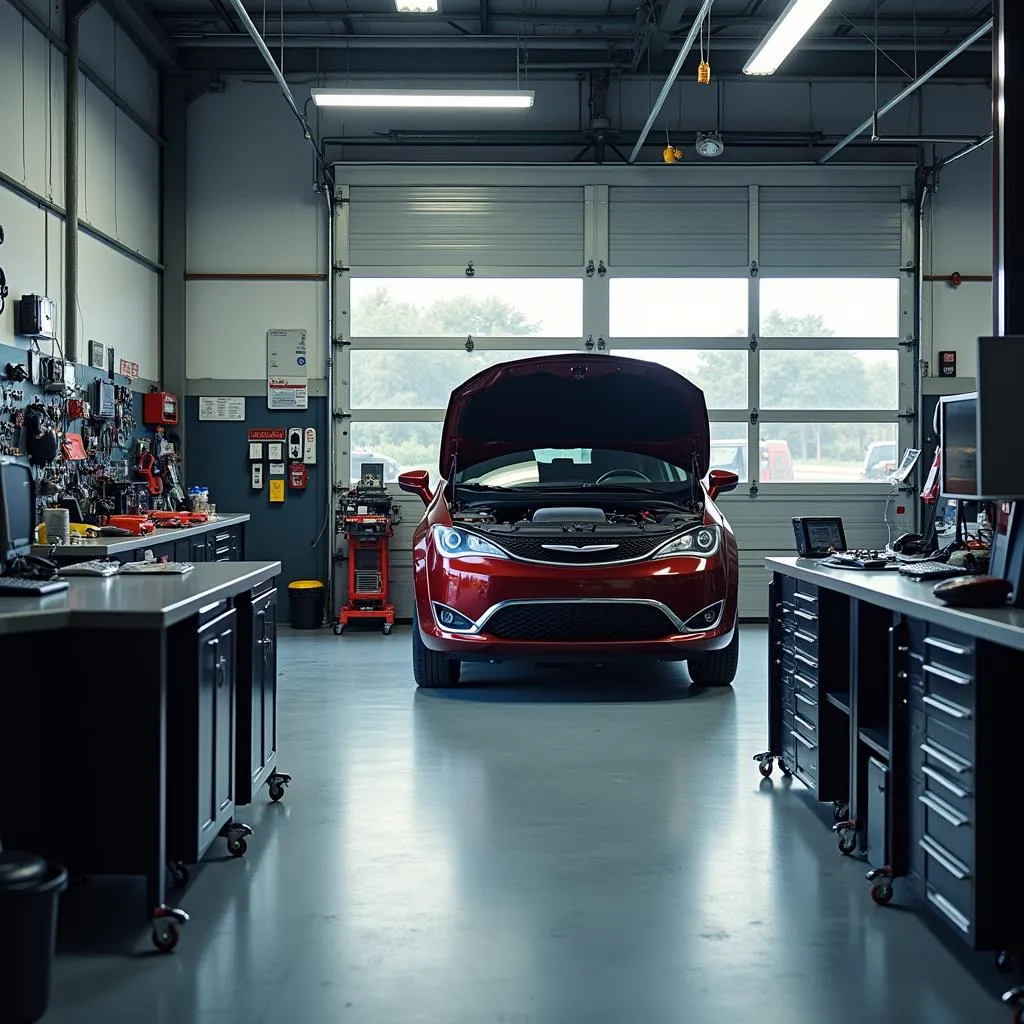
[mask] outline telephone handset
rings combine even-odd
[[[5,273],[2,267],[0,267],[0,315],[4,312],[7,298],[9,294],[9,290],[6,279]],[[2,225],[0,225],[0,246],[4,241],[4,231]]]

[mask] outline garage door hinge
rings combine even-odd
[[[917,417],[913,409],[907,409],[898,413],[898,419],[906,421],[912,421]]]
[[[750,485],[749,492],[751,498],[755,498],[758,496],[759,490],[757,483],[755,482]]]
[[[751,352],[757,352],[759,345],[758,340],[756,335],[751,335],[748,347]]]
[[[751,425],[757,425],[759,418],[759,414],[757,410],[753,409],[750,413],[749,417],[749,421]]]
[[[599,351],[604,351],[607,343],[603,337],[599,337],[596,342],[596,344],[592,334],[590,334],[584,342],[584,348],[588,351],[593,351],[595,348]]]
[[[351,414],[339,409],[334,411],[333,416],[335,420],[343,420],[352,419]]]
[[[467,336],[465,344],[465,349],[467,352],[471,352],[474,350],[475,346],[474,340],[471,334]]]
[[[913,335],[909,335],[904,339],[900,340],[898,343],[899,347],[909,350],[915,349],[916,344],[916,340]]]
[[[759,268],[758,263],[755,259],[750,262],[750,277],[753,278],[758,276]]]
[[[337,261],[334,265],[334,271],[339,274],[344,273],[350,272],[351,268],[345,265],[342,261]]]
[[[914,274],[916,270],[916,266],[914,265],[913,261],[907,261],[904,267],[900,268],[901,272],[908,275]]]

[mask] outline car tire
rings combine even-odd
[[[692,682],[697,685],[713,687],[718,686],[730,686],[734,681],[738,667],[739,645],[739,632],[737,628],[731,641],[724,649],[689,658],[687,665]]]
[[[412,628],[412,655],[414,679],[419,688],[437,688],[453,686],[458,683],[461,673],[461,661],[431,650],[423,642],[419,628],[418,615],[414,605]]]

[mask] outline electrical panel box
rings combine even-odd
[[[172,426],[178,424],[178,400],[176,395],[164,392],[151,392],[143,395],[143,421],[150,426]]]
[[[17,304],[16,325],[15,333],[22,336],[38,339],[53,340],[56,336],[56,305],[52,300],[44,296],[30,294],[23,296]]]

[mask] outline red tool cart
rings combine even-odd
[[[394,608],[390,601],[389,564],[389,543],[392,536],[397,510],[386,491],[369,493],[356,487],[342,502],[338,518],[338,529],[348,541],[348,598],[334,627],[335,635],[341,635],[349,621],[364,619],[383,619],[383,634],[390,634],[394,621]]]

